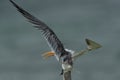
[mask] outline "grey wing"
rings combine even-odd
[[[61,42],[57,37],[53,31],[44,23],[29,13],[20,7],[14,2],[11,0],[10,1],[17,9],[23,16],[29,20],[29,22],[33,23],[34,24],[35,24],[34,28],[35,27],[42,31],[45,39],[46,39],[49,45],[52,49],[53,50],[54,50],[57,56],[58,57],[59,57],[65,54],[65,50]]]

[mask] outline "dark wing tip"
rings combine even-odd
[[[17,8],[18,11],[24,15],[28,14],[31,15],[23,9],[14,2],[12,0],[8,0],[13,4],[13,6]]]
[[[100,44],[92,40],[88,39],[86,39],[86,42],[90,50],[91,49],[97,49],[102,47]]]
[[[13,5],[14,6],[18,9],[20,10],[20,8],[16,3],[11,0],[9,0]]]
[[[89,45],[90,45],[89,39],[86,38],[85,40],[88,46]]]
[[[11,0],[8,0],[12,3],[15,3]]]
[[[25,10],[19,6],[14,2],[11,0],[9,0],[13,5],[24,17],[28,19],[28,21],[36,25],[39,25],[40,26],[40,25],[44,26],[48,26],[47,25],[32,15]],[[39,28],[41,27],[38,27],[38,29]]]

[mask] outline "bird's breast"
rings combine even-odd
[[[73,70],[72,69],[72,65],[66,64],[62,64],[62,68],[65,72]]]

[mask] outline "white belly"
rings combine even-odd
[[[72,70],[72,66],[67,64],[62,64],[62,68],[65,72],[70,71]]]

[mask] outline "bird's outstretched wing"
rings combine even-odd
[[[54,32],[44,23],[43,22],[32,15],[19,6],[14,2],[11,0],[10,1],[14,6],[15,7],[16,7],[19,12],[26,18],[27,18],[29,22],[33,23],[35,26],[33,27],[35,27],[42,31],[45,39],[46,39],[49,45],[56,54],[56,55],[58,58],[63,55],[65,54],[65,50],[63,45],[60,40],[59,40]]]

